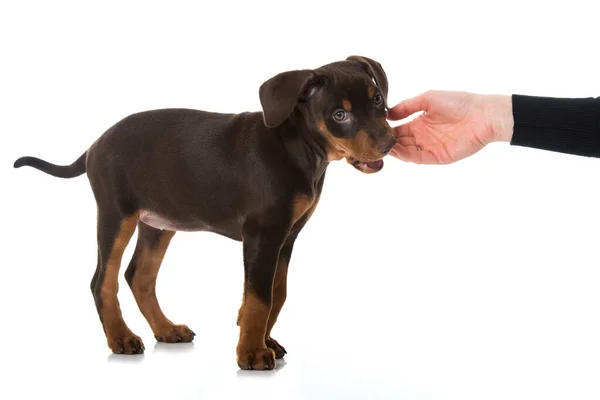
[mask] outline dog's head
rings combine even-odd
[[[320,137],[325,144],[328,160],[338,160],[344,158],[357,169],[365,173],[377,172],[383,168],[383,157],[388,154],[396,142],[392,133],[392,129],[386,121],[388,84],[386,74],[379,63],[366,57],[352,56],[343,61],[331,63],[314,70],[300,70],[284,72],[275,76],[261,85],[259,92],[265,124],[270,127],[280,126],[297,108],[312,132]]]

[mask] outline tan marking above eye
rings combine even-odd
[[[351,111],[352,109],[352,105],[349,100],[345,99],[342,101],[342,105],[345,111]]]
[[[368,90],[368,97],[371,99],[373,99],[375,95],[376,91],[377,90],[373,87],[369,87]]]

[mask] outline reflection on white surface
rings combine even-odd
[[[262,371],[242,370],[238,370],[236,374],[237,377],[243,379],[251,379],[258,378],[265,379],[274,378],[277,373],[281,372],[286,365],[285,359],[277,359],[276,362],[276,368],[272,370],[268,371]]]
[[[127,354],[109,354],[106,360],[110,363],[114,363],[133,364],[140,363],[144,361],[146,354],[125,355]]]
[[[152,350],[152,354],[158,354],[162,353],[166,354],[187,353],[193,352],[195,349],[195,344],[193,341],[188,343],[173,343],[155,342]]]
[[[155,342],[155,343],[151,351],[152,354],[169,354],[188,353],[195,350],[194,342],[186,343],[171,343]],[[121,354],[109,354],[107,358],[108,362],[113,363],[142,363],[148,353],[148,346],[143,354],[135,354],[131,355]]]

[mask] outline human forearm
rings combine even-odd
[[[600,157],[600,98],[555,98],[512,95],[512,109],[514,120],[514,132],[510,141],[512,145],[516,145],[591,157]]]

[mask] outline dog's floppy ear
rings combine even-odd
[[[358,56],[351,56],[346,59],[352,61],[357,61],[363,64],[366,69],[368,73],[375,81],[381,91],[385,101],[387,104],[388,86],[388,82],[386,74],[381,65],[381,64],[376,61],[366,57]]]
[[[264,123],[269,127],[275,127],[279,125],[291,114],[307,87],[309,82],[316,76],[313,70],[296,70],[281,73],[268,80],[261,85],[259,91],[259,96],[263,111]]]

